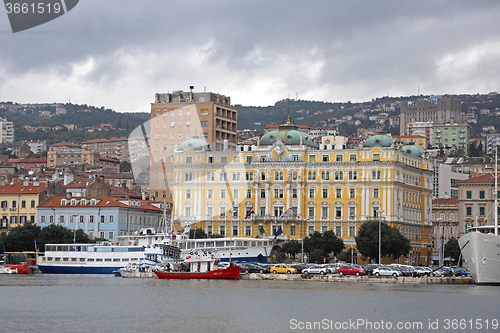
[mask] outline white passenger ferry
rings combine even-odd
[[[81,274],[108,274],[130,264],[153,264],[159,262],[177,261],[181,260],[179,248],[169,243],[169,239],[166,239],[163,234],[158,234],[151,228],[141,229],[138,235],[124,236],[120,243],[114,242],[103,242],[96,244],[46,244],[44,256],[37,256],[37,263],[38,267],[42,273]]]
[[[229,262],[231,257],[231,262],[254,262],[267,263],[267,259],[273,246],[273,239],[257,238],[232,237],[230,238],[219,238],[197,239],[184,239],[179,241],[178,244],[181,250],[181,257],[186,258],[191,252],[205,252],[209,251],[214,252],[217,258],[222,262]]]
[[[138,235],[122,236],[120,243],[104,242],[97,244],[45,244],[45,256],[37,256],[37,265],[42,273],[75,274],[105,274],[112,273],[127,265],[134,264],[148,264],[153,265],[159,262],[167,262],[184,260],[189,255],[198,252],[212,252],[221,262],[257,262],[266,263],[273,244],[273,239],[235,237],[229,238],[197,239],[186,239],[185,235],[169,236],[164,233],[156,233],[153,228],[141,229]]]

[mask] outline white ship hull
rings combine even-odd
[[[492,233],[487,234],[478,232],[470,232],[459,238],[458,241],[464,259],[467,267],[476,284],[500,285],[500,236],[496,236]]]
[[[273,246],[273,239],[252,238],[234,237],[232,238],[195,239],[186,239],[179,242],[179,246],[181,249],[181,257],[185,258],[193,253],[208,251],[213,252],[216,258],[223,262],[229,262],[231,258],[231,262],[255,262],[266,263]]]

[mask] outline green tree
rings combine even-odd
[[[344,249],[344,245],[343,240],[339,238],[330,230],[323,233],[317,232],[317,231],[308,237],[304,238],[304,248],[305,252],[310,253],[310,262],[322,262],[324,257],[328,257],[330,253],[340,253]]]
[[[208,238],[225,238],[225,236],[220,234],[213,234]]]
[[[82,229],[77,229],[76,232],[61,225],[49,225],[49,226],[42,228],[40,234],[40,239],[36,242],[40,244],[39,248],[43,248],[44,245],[48,243],[73,243],[74,238],[77,243],[91,243],[92,241]]]
[[[189,239],[203,239],[208,238],[208,236],[205,231],[201,228],[196,228],[198,229],[191,229],[189,232]]]
[[[51,225],[44,228],[41,228],[35,224],[28,222],[23,225],[12,228],[10,230],[5,237],[4,240],[6,251],[11,252],[31,251],[35,250],[35,240],[37,244],[37,247],[43,251],[45,244],[50,243],[73,243],[74,237],[75,237],[77,243],[88,243],[92,242],[88,237],[83,230],[79,229],[75,231],[60,225]]]
[[[300,241],[296,240],[292,240],[283,244],[277,251],[281,254],[287,254],[290,256],[294,257],[296,254],[301,252],[302,245]]]
[[[131,163],[126,161],[122,161],[121,163],[120,161],[120,172],[123,173],[129,172],[132,171],[132,167]]]
[[[465,154],[465,150],[463,149],[455,149],[455,152],[449,155],[451,157],[463,157]]]
[[[455,238],[451,238],[445,245],[444,252],[444,256],[453,258],[455,263],[459,263],[458,262],[460,255],[460,248],[458,242]]]
[[[381,223],[381,256],[391,256],[395,258],[408,254],[411,249],[410,241],[400,233],[398,229],[390,226],[385,223]],[[373,260],[378,259],[379,251],[378,252],[379,245],[378,241],[379,233],[379,221],[370,221],[361,225],[358,234],[355,238],[357,247],[359,252],[366,257],[368,257]]]
[[[9,252],[35,251],[35,240],[39,239],[40,237],[41,228],[35,224],[31,223],[26,223],[26,224],[12,228],[9,231],[5,236],[1,235],[4,240],[5,250]]]
[[[352,263],[350,262],[356,263],[357,253],[356,249],[352,249],[352,257],[351,254],[351,246],[340,253],[336,256],[337,260],[341,261],[345,261],[347,263]],[[351,259],[355,258],[354,259],[354,260]]]
[[[330,230],[323,233],[316,232],[309,237],[304,238],[303,243],[298,240],[291,240],[285,243],[279,248],[275,249],[279,258],[293,258],[302,251],[302,245],[304,248],[304,252],[309,253],[309,262],[322,262],[323,258],[327,258],[330,253],[340,253],[344,247],[343,241],[334,234],[333,231]]]

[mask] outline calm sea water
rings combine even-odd
[[[465,285],[413,285],[354,283],[237,280],[239,281],[130,279],[96,275],[47,275],[38,274],[29,276],[11,275],[0,275],[1,332],[279,332],[302,331],[312,327],[316,331],[343,332],[496,332],[491,325],[493,319],[500,320],[500,287]],[[453,327],[451,320],[462,320],[467,328]],[[398,323],[415,326],[399,330],[394,327]],[[477,329],[477,319],[482,325],[482,330]],[[438,325],[430,328],[429,321]],[[388,323],[392,324],[392,330],[388,330]]]

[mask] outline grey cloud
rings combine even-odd
[[[446,85],[436,73],[436,62],[448,53],[455,53],[489,41],[498,41],[500,3],[496,1],[370,1],[263,1],[156,1],[85,0],[79,3],[71,12],[45,25],[17,34],[9,34],[6,17],[0,17],[0,29],[5,32],[0,35],[0,91],[9,91],[10,77],[18,77],[32,73],[42,76],[46,73],[67,77],[72,75],[73,65],[91,58],[95,61],[94,70],[79,78],[99,90],[118,86],[117,81],[130,77],[143,77],[146,90],[160,86],[165,90],[179,89],[178,85],[189,86],[186,80],[202,82],[215,87],[226,87],[226,82],[231,80],[234,90],[219,92],[230,95],[244,96],[240,90],[259,91],[259,83],[249,86],[247,81],[258,82],[254,75],[262,75],[262,81],[279,81],[293,91],[298,90],[316,99],[327,99],[324,95],[314,95],[314,91],[324,91],[326,87],[352,86],[352,92],[345,88],[343,100],[351,99],[362,91],[366,94],[401,90],[405,85],[413,88],[417,83],[446,91]],[[495,82],[485,65],[495,65],[494,61],[485,59],[470,76],[483,82]],[[310,65],[320,66],[318,75],[307,77]],[[102,104],[120,107],[111,94]],[[135,56],[137,63],[132,66],[126,60],[128,55]],[[151,98],[131,104],[149,104]],[[212,76],[214,71],[220,71],[219,77]],[[267,72],[278,77],[265,77]],[[370,99],[377,96],[366,96],[360,98]],[[493,72],[498,74],[498,69],[494,66]],[[284,95],[269,98],[279,99]],[[186,59],[192,59],[191,65]]]

